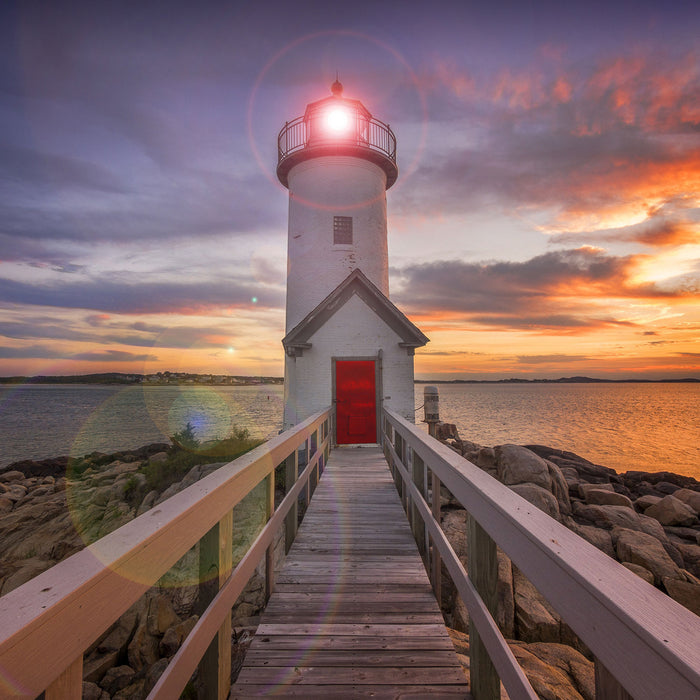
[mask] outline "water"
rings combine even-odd
[[[461,437],[484,445],[537,443],[575,452],[594,462],[617,470],[672,471],[700,478],[700,384],[467,384],[459,385],[439,385],[441,420],[457,424]],[[225,437],[234,425],[247,428],[253,437],[270,438],[281,428],[283,387],[278,385],[242,386],[202,386],[13,385],[0,387],[0,466],[23,459],[42,459],[66,454],[81,456],[95,450],[108,453],[164,441],[191,422],[200,441]],[[423,404],[423,384],[416,385],[416,408]],[[416,411],[417,420],[422,420],[423,410]]]
[[[278,433],[282,420],[283,387],[279,385],[239,386],[191,386],[27,385],[3,386],[0,390],[0,466],[22,459],[40,459],[64,455],[80,456],[95,451],[108,453],[137,447],[154,442],[169,442],[169,437],[191,423],[200,441],[224,438],[231,433],[232,426],[248,429],[252,437],[268,438]]]
[[[486,384],[438,385],[441,421],[456,424],[461,438],[489,446],[506,443],[545,445],[574,452],[596,463],[622,472],[630,470],[653,471],[671,471],[700,479],[700,384]],[[423,404],[423,385],[416,385],[416,408]],[[423,409],[416,412],[417,421],[423,418]]]

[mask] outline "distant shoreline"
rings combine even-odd
[[[82,375],[34,376],[18,376],[0,377],[0,384],[108,384],[158,386],[169,385],[228,385],[237,386],[260,385],[283,385],[284,377],[233,375],[218,375],[162,372],[150,375],[117,373],[107,373]],[[415,379],[414,384],[572,384],[595,383],[700,383],[700,378],[689,377],[683,378],[669,378],[657,380],[636,378],[622,379],[603,379],[580,376],[552,379],[538,379],[512,378],[493,380],[463,379]]]

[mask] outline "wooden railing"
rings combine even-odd
[[[504,551],[587,646],[595,656],[596,698],[634,700],[697,700],[700,696],[700,618],[663,594],[504,485],[392,411],[384,409],[382,424],[383,446],[435,590],[439,598],[441,561],[445,566],[470,615],[471,692],[475,700],[500,698],[500,679],[512,700],[537,698],[494,621],[496,602],[493,597],[497,578],[496,545]],[[440,488],[443,484],[470,514],[468,538],[468,576],[440,528]]]
[[[294,539],[297,522],[296,511],[300,493],[305,489],[307,503],[329,456],[332,412],[328,408],[223,467],[13,591],[0,598],[0,698],[34,698],[45,690],[46,700],[77,700],[81,697],[83,653],[164,574],[199,541],[200,570],[217,572],[209,604],[150,694],[149,699],[170,700],[178,697],[198,665],[205,698],[227,698],[230,690],[231,632],[231,609],[263,556],[266,560],[266,592],[270,593],[273,583],[272,551],[275,535],[286,522],[287,545]],[[233,508],[265,480],[266,484],[267,522],[234,569],[232,563]],[[275,511],[274,500],[274,479],[276,466],[286,463],[286,496]],[[306,465],[298,474],[300,452]]]

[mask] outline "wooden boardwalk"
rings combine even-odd
[[[384,457],[379,447],[337,449],[333,451],[293,545],[277,577],[275,587],[230,698],[286,695],[307,698],[377,698],[468,697],[466,680],[450,640]]]

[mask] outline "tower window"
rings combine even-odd
[[[352,217],[342,216],[334,216],[333,225],[334,244],[352,244],[353,240],[353,232]]]

